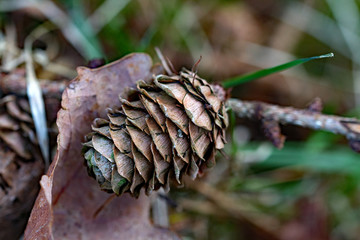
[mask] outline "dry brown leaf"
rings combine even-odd
[[[81,153],[82,144],[84,135],[91,131],[91,121],[97,117],[106,117],[106,107],[114,107],[118,95],[125,87],[134,85],[136,80],[150,78],[152,62],[147,54],[132,54],[118,61],[100,68],[91,70],[83,67],[78,68],[79,77],[73,80],[63,94],[62,109],[58,114],[57,124],[59,128],[58,149],[56,156],[47,174],[42,177],[41,184],[42,188],[37,199],[25,232],[24,239],[149,239],[179,239],[175,235],[167,230],[155,228],[149,221],[149,215],[150,199],[143,194],[136,200],[128,194],[109,200],[110,195],[100,191],[96,182],[87,176]]]

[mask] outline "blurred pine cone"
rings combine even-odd
[[[27,99],[12,95],[8,95],[0,99],[0,239],[19,239],[23,231],[39,189],[39,180],[44,171],[44,164],[38,147],[29,105]]]
[[[88,141],[84,145],[84,152],[89,174],[97,180],[102,190],[119,195],[125,192],[129,192],[136,198],[143,186],[148,194],[162,186],[166,189],[169,189],[170,180],[175,179],[180,185],[182,176],[185,173],[194,179],[206,169],[214,166],[216,150],[224,148],[225,140],[225,130],[228,125],[228,116],[226,112],[224,102],[225,98],[224,90],[219,86],[212,86],[192,72],[184,69],[179,75],[157,75],[151,80],[147,82],[141,80],[137,82],[137,90],[129,91],[127,99],[119,98],[122,104],[121,108],[108,110],[108,120],[102,119],[95,119],[92,127],[93,132],[86,137]]]

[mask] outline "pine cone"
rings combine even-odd
[[[0,100],[0,239],[19,239],[24,229],[32,207],[39,189],[39,181],[44,169],[44,164],[38,147],[29,105],[25,98],[16,97],[15,95],[8,95]]]
[[[187,174],[194,179],[206,169],[214,166],[216,150],[224,148],[225,140],[225,130],[228,125],[228,116],[225,110],[223,88],[212,86],[192,72],[185,70],[178,75],[167,76],[163,75],[157,75],[151,80],[147,82],[141,80],[137,82],[137,89],[129,92],[126,100],[120,98],[122,105],[119,109],[108,109],[108,120],[102,119],[95,119],[92,128],[93,132],[86,137],[88,141],[84,145],[84,155],[88,168],[89,175],[97,180],[102,190],[119,195],[125,192],[130,192],[136,198],[143,186],[148,194],[162,186],[168,190],[171,179],[176,179],[177,183],[181,184],[182,175]]]

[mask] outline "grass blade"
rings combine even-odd
[[[32,45],[35,40],[49,31],[40,25],[40,27],[36,28],[25,40],[24,51],[25,57],[26,77],[27,89],[27,93],[29,101],[31,113],[33,118],[36,132],[37,139],[40,147],[41,152],[44,158],[45,164],[45,173],[49,165],[50,161],[49,150],[49,142],[47,124],[45,106],[41,88],[35,72],[32,56]]]
[[[300,64],[305,63],[309,61],[319,59],[333,57],[334,55],[333,53],[330,53],[322,55],[306,58],[298,59],[284,64],[269,68],[261,70],[248,74],[241,76],[234,77],[224,81],[223,83],[223,87],[226,88],[234,87],[241,84],[260,78],[285,70]]]

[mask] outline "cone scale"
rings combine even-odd
[[[39,181],[44,171],[44,164],[40,152],[36,137],[33,121],[31,117],[30,108],[27,99],[19,96],[9,94],[0,98],[0,210],[0,239],[19,239],[24,229],[34,202],[38,193],[39,187]]]
[[[95,119],[92,126],[93,132],[86,137],[87,141],[84,145],[84,155],[89,175],[96,179],[102,190],[119,195],[128,192],[135,197],[139,196],[140,189],[145,188],[146,195],[162,187],[167,191],[172,180],[180,184],[184,173],[194,179],[205,170],[214,166],[216,151],[223,148],[225,143],[225,130],[228,125],[228,116],[225,109],[224,99],[219,92],[219,87],[214,87],[191,71],[183,70],[177,75],[158,75],[146,82],[141,80],[137,81],[137,88],[129,91],[126,98],[120,98],[121,107],[108,110],[108,119]]]

